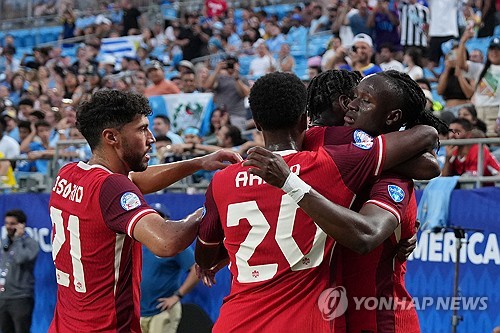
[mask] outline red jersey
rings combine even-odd
[[[283,332],[287,330],[294,332],[330,332],[330,322],[324,319],[318,303],[319,295],[329,287],[331,251],[334,243],[290,197],[280,189],[267,184],[261,178],[248,174],[248,167],[237,164],[216,173],[206,193],[206,213],[200,225],[199,238],[200,243],[214,245],[223,242],[230,259],[230,270],[233,277],[230,295],[226,297],[220,311],[220,315],[212,332]],[[331,201],[348,208],[362,184],[377,176],[381,169],[385,151],[383,138],[378,138],[371,149],[364,150],[352,145],[324,147],[317,152],[290,153],[283,157],[294,173]]]
[[[459,175],[466,174],[477,175],[477,170],[479,145],[474,143],[471,147],[467,155],[463,157],[458,157],[457,155],[458,153],[456,149],[453,153],[453,155],[450,159],[450,170],[452,173],[452,175]],[[483,166],[483,176],[489,176],[498,175],[500,168],[500,164],[493,155],[489,151],[488,147],[484,146],[483,149],[484,153]]]
[[[141,332],[139,321],[140,315],[140,283],[142,260],[141,244],[132,239],[135,224],[145,215],[156,212],[148,206],[139,190],[126,176],[114,173],[99,165],[90,165],[80,162],[69,164],[63,167],[57,176],[50,198],[50,212],[52,223],[53,256],[58,286],[57,301],[54,317],[48,332]]]
[[[412,300],[404,284],[404,278],[406,271],[406,262],[401,262],[395,258],[398,243],[401,238],[405,239],[414,236],[417,207],[413,187],[413,181],[393,174],[383,173],[380,180],[372,186],[366,187],[359,194],[353,206],[353,210],[358,211],[366,203],[374,204],[390,212],[395,215],[400,224],[391,237],[385,240],[382,244],[367,255],[361,255],[339,244],[335,248],[332,263],[333,286],[343,286],[346,291],[348,302],[347,310],[344,316],[335,319],[335,331],[358,333],[363,331],[372,332],[406,332],[411,333],[420,331],[416,310],[412,305]],[[370,136],[361,130],[345,127],[312,127],[306,133],[306,138],[304,145],[308,149],[315,150],[323,144],[345,144],[349,142],[357,142],[361,144],[366,141],[370,141]],[[395,305],[369,310],[362,304],[356,308],[355,296],[358,300],[362,297],[376,297],[378,301],[397,301]]]

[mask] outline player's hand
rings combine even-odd
[[[15,227],[16,230],[14,236],[17,237],[22,237],[25,233],[25,224],[23,223],[18,223]]]
[[[248,150],[248,155],[247,160],[242,164],[245,166],[252,166],[247,172],[258,176],[271,185],[281,188],[284,184],[291,171],[286,163],[280,155],[272,153],[272,152],[262,147],[254,147]]]
[[[226,258],[211,268],[209,269],[203,269],[197,264],[195,264],[196,273],[198,277],[203,283],[206,287],[211,287],[216,284],[216,281],[215,276],[218,271],[224,267],[228,265],[230,259]]]
[[[237,152],[222,149],[218,151],[205,156],[201,157],[201,168],[204,170],[212,171],[214,170],[223,169],[229,165],[227,162],[230,162],[230,164],[238,163],[244,160],[242,158]]]
[[[159,298],[158,300],[159,304],[156,307],[157,309],[161,309],[161,311],[170,310],[176,303],[180,301],[180,299],[178,296],[174,295],[173,296],[165,298]]]
[[[411,238],[407,239],[403,239],[398,243],[397,248],[397,252],[396,256],[398,260],[402,262],[406,261],[413,251],[415,250],[417,242],[417,234],[414,234]]]

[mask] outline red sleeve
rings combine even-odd
[[[384,173],[380,179],[371,187],[370,198],[365,204],[373,204],[392,213],[397,219],[400,224],[409,203],[413,189],[413,181],[410,179],[404,179],[394,174],[386,174]]]
[[[104,220],[109,229],[117,233],[122,233],[127,234],[133,238],[133,231],[136,224],[142,217],[148,214],[157,212],[149,207],[139,189],[125,175],[115,175],[108,176],[102,185],[99,197],[100,205]]]
[[[486,146],[484,148],[485,166],[485,170],[486,170],[492,175],[497,175],[500,171],[500,165],[499,163]]]
[[[355,143],[340,145],[324,146],[325,151],[330,155],[337,167],[346,186],[356,194],[367,182],[372,182],[379,178],[385,159],[385,140],[383,136],[378,136],[369,142]]]
[[[200,224],[198,234],[198,238],[202,245],[216,245],[221,243],[224,238],[224,234],[221,223],[218,210],[213,196],[212,190],[212,182],[207,189],[206,194],[205,206],[204,204],[205,213]]]

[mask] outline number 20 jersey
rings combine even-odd
[[[291,198],[280,189],[265,183],[258,177],[249,175],[248,168],[239,164],[230,166],[215,175],[206,193],[206,213],[200,225],[199,242],[208,246],[223,242],[230,259],[230,270],[233,277],[230,295],[225,299],[213,332],[328,332],[330,322],[323,318],[322,312],[328,309],[318,307],[318,299],[321,293],[330,286],[330,261],[334,240],[327,236],[298,206]],[[330,200],[347,208],[354,200],[356,191],[366,182],[378,176],[384,160],[385,149],[383,137],[377,137],[371,146],[366,149],[351,145],[323,147],[317,152],[294,152],[283,156],[293,172]]]

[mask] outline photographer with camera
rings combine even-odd
[[[3,332],[29,333],[31,325],[33,308],[34,308],[34,276],[33,272],[37,255],[39,251],[39,244],[25,232],[27,218],[24,212],[18,209],[14,209],[5,213],[4,220],[7,233],[6,237],[2,239],[1,243],[2,247],[0,251],[0,330]]]
[[[247,114],[244,104],[244,99],[248,96],[250,89],[248,81],[245,79],[240,77],[238,58],[229,54],[225,60],[217,64],[215,69],[206,81],[205,88],[214,92],[214,100],[217,105],[221,107],[223,106],[229,115],[231,124],[237,127],[242,131],[246,130]]]

